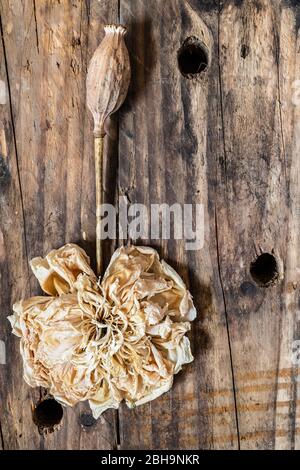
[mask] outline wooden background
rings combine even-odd
[[[6,348],[6,361],[0,360],[0,449],[130,449],[134,448],[275,449],[300,449],[300,421],[299,368],[292,363],[293,341],[300,339],[300,180],[300,108],[296,103],[300,77],[300,8],[297,0],[91,0],[1,0],[0,91],[0,339]],[[155,401],[133,410],[108,411],[96,422],[92,421],[87,403],[65,409],[62,425],[53,435],[41,436],[32,420],[32,409],[42,392],[30,388],[23,382],[18,339],[11,335],[7,317],[15,300],[39,293],[37,282],[28,269],[28,260],[66,242],[77,242],[94,258],[95,205],[92,122],[85,103],[85,81],[88,61],[103,36],[103,23],[120,22],[128,25],[127,43],[132,63],[132,81],[127,101],[110,125],[106,172],[106,201],[114,203],[120,194],[138,203],[203,203],[205,208],[205,244],[203,250],[185,252],[183,241],[142,241],[157,248],[184,278],[193,294],[198,313],[190,334],[195,360],[177,376],[172,390]],[[195,81],[184,78],[178,69],[177,52],[186,38],[194,35],[205,43],[209,52],[209,67]],[[250,264],[261,251],[273,252],[282,263],[283,279],[274,286],[260,289],[249,275]],[[106,245],[106,262],[117,242]]]

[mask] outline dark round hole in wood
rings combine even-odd
[[[195,37],[188,37],[184,42],[178,52],[178,65],[179,69],[183,76],[187,78],[193,78],[197,76],[206,70],[208,66],[208,53],[206,47],[200,40]]]
[[[87,413],[82,413],[80,416],[80,422],[83,426],[88,427],[94,426],[96,424],[96,420],[95,419],[92,415],[93,414]]]
[[[246,281],[241,284],[240,289],[243,295],[246,296],[250,296],[250,297],[254,295],[257,290],[257,288],[253,283],[249,282]]]
[[[274,255],[267,253],[263,253],[256,258],[256,260],[251,263],[250,269],[250,273],[254,281],[260,286],[267,287],[274,283],[278,279],[279,275],[278,263]]]
[[[244,44],[241,47],[241,57],[244,59],[248,56],[250,51],[250,47],[248,45]]]
[[[36,425],[41,429],[47,429],[51,430],[52,429],[61,422],[63,415],[63,408],[54,398],[48,398],[38,403],[34,410],[33,419]]]

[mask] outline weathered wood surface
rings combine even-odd
[[[163,1],[120,0],[110,1],[14,1],[1,2],[2,42],[0,48],[0,78],[6,85],[6,99],[0,103],[0,203],[0,340],[6,344],[6,364],[0,364],[0,401],[1,446],[6,449],[53,448],[209,448],[213,449],[266,448],[288,449],[300,447],[298,368],[292,364],[292,343],[300,337],[298,328],[300,199],[299,170],[300,109],[297,105],[297,82],[300,78],[298,29],[300,14],[299,3],[291,0]],[[133,410],[121,407],[118,413],[109,410],[97,423],[87,426],[88,405],[84,404],[65,411],[62,427],[51,435],[41,436],[32,421],[31,410],[41,391],[29,389],[23,381],[17,339],[11,335],[7,317],[15,300],[38,292],[37,284],[28,271],[28,260],[70,241],[79,243],[94,258],[95,195],[94,190],[92,121],[85,104],[85,80],[87,63],[103,35],[102,24],[117,21],[127,24],[129,29],[127,41],[132,67],[132,81],[127,101],[111,125],[108,164],[106,170],[106,199],[113,203],[118,193],[137,203],[203,203],[205,210],[205,245],[200,251],[185,251],[183,241],[142,240],[142,244],[151,244],[176,268],[189,285],[199,313],[190,334],[195,361],[176,377],[173,390],[153,402]],[[196,35],[209,50],[209,67],[195,81],[183,77],[178,69],[177,52],[185,39]],[[261,250],[274,254],[282,262],[283,278],[273,286],[262,288],[256,285],[249,273],[250,264]],[[106,244],[108,261],[113,244]]]
[[[37,401],[39,391],[32,391],[23,384],[17,341],[10,335],[6,317],[10,311],[12,303],[24,295],[32,295],[39,291],[34,277],[28,275],[28,260],[39,253],[44,253],[69,241],[78,242],[93,256],[95,207],[93,141],[91,137],[92,121],[86,110],[85,97],[85,84],[87,64],[102,35],[103,23],[118,21],[117,2],[46,2],[42,1],[28,2],[13,1],[1,3],[1,14],[3,40],[7,61],[7,76],[10,86],[11,101],[6,103],[8,164],[11,172],[11,182],[5,187],[1,185],[1,210],[6,211],[1,218],[1,228],[3,232],[3,252],[1,268],[1,300],[4,304],[1,311],[1,329],[7,348],[7,366],[1,366],[1,420],[4,448],[112,448],[116,446],[114,412],[109,412],[93,426],[87,427],[81,424],[83,413],[90,413],[86,404],[65,411],[63,428],[45,439],[38,434],[31,417],[31,405]],[[14,126],[17,146],[14,148],[12,132]],[[22,211],[19,185],[22,189],[23,215]],[[5,79],[5,66],[1,59],[3,75]],[[10,118],[10,103],[13,109]]]

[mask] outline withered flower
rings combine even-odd
[[[84,251],[73,243],[52,251],[44,258],[35,258],[30,264],[42,288],[50,297],[40,296],[21,301],[13,306],[14,313],[9,319],[13,328],[13,333],[21,338],[20,348],[24,366],[24,377],[29,386],[45,386],[60,403],[71,405],[88,398],[95,419],[108,408],[117,408],[123,399],[130,408],[154,399],[171,388],[174,376],[184,364],[193,361],[189,340],[185,335],[196,313],[191,297],[180,277],[168,264],[160,260],[156,250],[146,247],[121,247],[114,254],[100,285],[89,264],[89,259]]]

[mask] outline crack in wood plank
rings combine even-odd
[[[226,324],[230,362],[231,371],[235,413],[237,436],[238,446],[239,451],[240,449],[240,436],[237,403],[234,369],[230,333],[229,328],[227,307],[224,287],[221,272],[218,229],[217,212],[215,208],[215,230],[216,240],[217,258],[219,278],[220,282],[224,305],[224,309]],[[220,55],[220,18],[222,9],[222,5],[220,0],[219,0],[218,17],[218,35],[217,33],[218,43],[217,47],[218,53],[218,58],[219,83],[220,99],[221,115],[222,131],[222,135],[224,158],[225,184],[227,188],[227,155],[225,141],[225,123],[224,119],[223,98]]]
[[[222,5],[220,0],[219,0],[218,19],[218,30],[217,35],[218,43],[217,47],[218,53],[217,61],[218,59],[218,71],[219,87],[220,101],[221,115],[222,131],[221,129],[222,135],[223,146],[224,162],[224,167],[225,179],[226,189],[227,187],[227,155],[225,141],[225,130],[224,111],[223,96],[223,92],[221,72],[221,65],[220,58],[221,54],[220,47],[220,18],[222,9]]]
[[[280,135],[282,143],[282,147],[284,162],[284,170],[285,182],[288,195],[289,193],[289,189],[287,181],[287,170],[286,153],[284,135],[283,126],[282,103],[281,98],[280,75],[280,43],[279,34],[276,28],[276,15],[275,12],[273,16],[274,22],[274,35],[275,53],[276,57],[277,83],[278,94],[279,110],[280,131]]]
[[[5,450],[4,439],[2,428],[1,421],[0,419],[0,443],[2,450]]]
[[[2,21],[1,12],[0,14],[0,30],[2,41],[4,59],[6,76],[7,82],[8,93],[9,103],[9,107],[11,118],[12,127],[13,135],[13,140],[15,152],[16,166],[17,171],[18,183],[20,195],[20,199],[22,215],[22,222],[24,230],[23,234],[24,238],[24,242],[25,256],[27,261],[26,266],[28,278],[29,280],[28,254],[27,241],[26,228],[26,224],[24,206],[24,201],[21,182],[19,163],[18,152],[17,147],[15,127],[13,111],[12,104],[10,83],[9,76],[7,56],[6,52],[4,36]]]
[[[215,209],[215,228],[216,240],[217,260],[219,277],[220,283],[223,299],[224,305],[224,309],[226,325],[230,362],[232,378],[232,385],[234,401],[234,407],[236,423],[237,436],[238,446],[239,451],[240,449],[240,440],[239,423],[238,416],[237,401],[235,381],[235,377],[234,372],[232,351],[230,335],[228,320],[228,315],[226,301],[225,292],[221,272],[219,244],[217,214]]]
[[[90,4],[89,0],[85,0],[86,11],[87,15],[87,22],[89,26],[90,23]]]
[[[36,41],[37,51],[39,55],[39,43],[38,26],[37,22],[36,5],[36,0],[33,0],[33,10],[34,14],[35,28]]]

